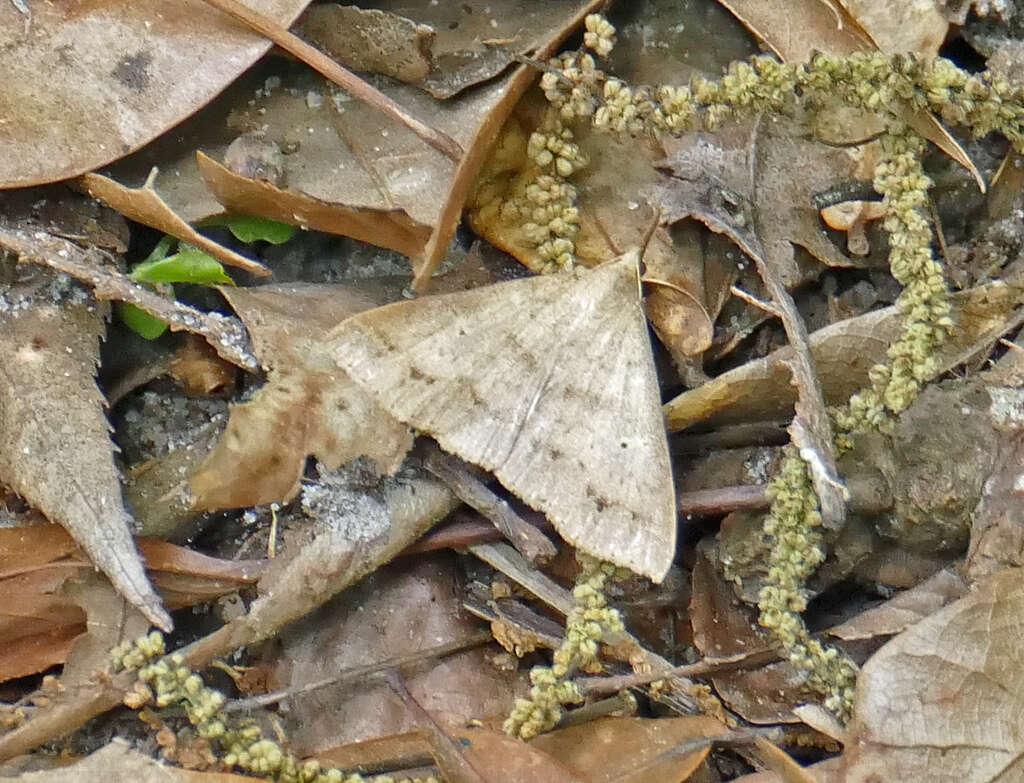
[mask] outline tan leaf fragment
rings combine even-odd
[[[795,395],[789,370],[785,363],[792,354],[788,346],[721,375],[700,387],[685,392],[665,404],[665,411],[670,431],[679,431],[699,421],[707,422],[709,426],[782,418],[789,414]],[[830,325],[810,334],[810,347],[827,402],[840,403],[865,384],[870,367],[884,359],[887,347],[898,334],[902,321],[897,306],[892,306]],[[952,295],[953,317],[958,326],[941,350],[937,361],[941,372],[967,359],[985,340],[997,340],[1013,321],[1015,309],[1023,298],[1016,281],[992,283]]]
[[[524,279],[463,292],[394,304],[354,316],[326,338],[334,359],[394,417],[434,437],[445,450],[494,473],[504,485],[531,506],[547,514],[565,539],[584,551],[660,581],[674,558],[676,524],[672,480],[663,422],[658,408],[659,392],[637,281],[638,252],[633,251],[599,268]]]
[[[361,455],[372,458],[382,472],[393,473],[413,441],[407,427],[392,418],[344,374],[334,362],[332,346],[323,342],[328,331],[347,316],[371,306],[370,300],[343,286],[287,285],[249,289],[224,287],[222,292],[250,330],[257,355],[269,370],[267,384],[247,403],[233,407],[227,429],[216,447],[190,479],[194,508],[203,510],[257,505],[288,500],[296,494],[307,456],[316,455],[330,470]]]
[[[431,49],[436,33],[430,26],[420,24],[400,15],[376,9],[365,9],[337,4],[314,5],[301,17],[298,27],[301,36],[327,52],[345,66],[355,71],[374,72],[408,83],[419,82],[429,74],[432,66]]]
[[[895,596],[881,605],[867,610],[848,621],[829,629],[828,634],[844,640],[868,639],[883,635],[895,635],[932,614],[939,609],[964,595],[968,586],[963,577],[951,569],[943,569],[924,582]]]
[[[270,48],[271,42],[197,0],[142,0],[130,3],[33,4],[32,23],[27,29],[13,4],[0,2],[0,105],[7,122],[0,129],[0,189],[65,179],[97,168],[142,146],[210,101]],[[309,0],[249,0],[250,4],[287,26],[307,4]]]
[[[94,380],[100,338],[104,332],[102,311],[91,296],[47,271],[39,270],[6,291],[5,305],[0,312],[0,479],[53,521],[65,527],[122,594],[156,625],[169,631],[173,623],[148,580],[131,532],[133,522],[123,503],[108,422],[104,414],[105,401]]]
[[[679,752],[678,748],[685,743],[697,743],[707,738],[729,733],[727,727],[713,718],[705,716],[685,716],[659,719],[608,717],[580,725],[570,726],[543,734],[530,741],[530,746],[544,751],[562,762],[592,783],[663,783],[667,781],[685,781],[694,773],[708,755],[711,745],[710,741],[689,752]]]
[[[413,258],[418,257],[431,234],[430,226],[413,219],[402,209],[377,209],[350,205],[344,202],[326,203],[299,190],[280,188],[271,183],[238,174],[198,151],[196,157],[201,175],[220,203],[238,213],[253,214],[313,229],[346,236],[399,252]]]
[[[1024,780],[1024,724],[1020,719],[1024,694],[1024,661],[1019,650],[1024,630],[1024,569],[1010,568],[981,580],[971,593],[903,632],[877,652],[863,668],[859,680],[846,759],[846,783],[915,778],[935,783],[975,783]]]

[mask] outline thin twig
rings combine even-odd
[[[272,41],[280,47],[311,67],[358,99],[367,103],[408,128],[429,145],[454,161],[459,161],[465,153],[462,147],[451,137],[416,118],[392,99],[330,58],[322,52],[285,29],[266,16],[234,0],[204,0],[210,5],[241,22]]]
[[[539,529],[522,519],[507,502],[489,489],[468,467],[463,461],[434,447],[430,447],[424,459],[424,467],[447,485],[458,498],[488,519],[516,549],[532,562],[550,560],[557,552],[556,547]]]
[[[492,642],[492,636],[489,631],[481,631],[468,637],[421,650],[411,654],[373,664],[349,668],[332,677],[304,684],[300,687],[284,689],[253,697],[231,701],[223,708],[228,712],[245,711],[269,706],[288,698],[307,693],[326,687],[344,685],[370,677],[390,670],[401,670],[436,659],[441,659],[462,651],[480,646]]]
[[[772,647],[750,652],[746,652],[732,656],[717,658],[708,658],[694,664],[679,666],[669,670],[660,672],[603,677],[589,677],[577,678],[576,682],[583,694],[588,697],[602,695],[642,686],[674,676],[681,677],[704,677],[739,670],[758,668],[780,659],[778,651]]]
[[[423,731],[438,765],[447,780],[457,783],[485,783],[485,776],[476,768],[461,748],[441,727],[408,690],[400,674],[393,670],[386,677],[387,684],[403,702]]]

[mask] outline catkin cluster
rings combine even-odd
[[[873,184],[883,200],[891,273],[905,287],[897,302],[903,317],[903,330],[888,350],[888,361],[871,368],[868,386],[832,412],[839,451],[848,450],[857,431],[887,428],[937,372],[936,352],[953,327],[943,269],[932,253],[933,234],[925,210],[931,183],[921,166],[927,142],[908,126],[907,118],[926,111],[979,137],[995,131],[1004,134],[1018,152],[1024,152],[1024,96],[1007,82],[988,73],[971,75],[945,59],[863,52],[842,56],[816,54],[809,63],[788,64],[766,55],[731,64],[721,79],[696,78],[687,86],[632,86],[601,71],[594,59],[607,56],[614,46],[614,28],[599,14],[585,19],[584,51],[563,54],[551,61],[540,83],[551,107],[530,145],[531,160],[543,171],[540,191],[551,209],[537,212],[527,228],[552,266],[572,266],[576,232],[575,190],[565,179],[585,163],[568,126],[575,121],[589,121],[593,127],[619,134],[679,134],[697,129],[712,130],[740,115],[755,113],[789,113],[799,106],[810,110],[838,99],[853,107],[877,112],[886,122]],[[843,719],[850,715],[856,668],[851,660],[811,638],[800,614],[806,606],[805,582],[825,556],[817,499],[801,457],[791,449],[771,484],[772,505],[763,530],[771,545],[768,583],[760,595],[760,622],[781,645],[796,668],[808,672],[807,683],[823,695],[828,706]]]
[[[605,633],[623,631],[623,623],[617,610],[608,606],[604,590],[609,579],[614,577],[617,570],[615,566],[578,551],[577,556],[582,568],[573,591],[575,603],[566,620],[566,639],[554,654],[552,667],[535,667],[531,672],[532,687],[529,699],[519,699],[504,725],[505,732],[523,739],[528,739],[553,728],[560,718],[563,705],[578,703],[582,700],[579,690],[570,677],[577,670],[600,669],[598,658],[600,642]]]
[[[281,783],[395,783],[392,776],[378,776],[368,779],[357,773],[345,773],[336,769],[323,769],[317,760],[301,761],[274,741],[264,738],[261,728],[251,720],[234,721],[224,710],[225,698],[222,693],[205,685],[201,677],[189,668],[180,653],[164,657],[164,642],[162,634],[154,632],[135,641],[124,642],[111,653],[115,669],[138,670],[139,680],[125,698],[126,705],[136,710],[153,703],[158,708],[181,707],[198,736],[210,742],[211,748],[219,750],[218,758],[225,769],[238,770]],[[440,783],[435,777],[417,779],[419,783]]]

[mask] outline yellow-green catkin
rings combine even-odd
[[[302,762],[276,742],[265,738],[259,726],[249,719],[234,721],[224,709],[225,698],[222,693],[205,685],[200,675],[189,669],[180,653],[164,657],[164,639],[158,631],[138,640],[126,642],[116,648],[111,655],[115,670],[138,670],[139,678],[136,688],[126,696],[125,703],[136,710],[152,702],[158,708],[181,707],[198,736],[208,741],[225,769],[236,770],[282,783],[394,783],[394,777],[384,775],[368,779],[357,773],[345,773],[336,769],[325,769],[315,760]],[[415,779],[421,783],[440,783],[432,776],[425,779]]]
[[[937,372],[936,352],[953,327],[943,269],[932,253],[932,233],[925,210],[931,183],[920,164],[927,144],[904,120],[920,111],[932,111],[948,123],[967,128],[977,137],[1000,131],[1020,153],[1024,153],[1024,94],[990,73],[971,75],[942,58],[862,52],[841,56],[818,54],[809,63],[787,64],[766,55],[731,64],[720,79],[695,78],[688,86],[636,87],[597,70],[593,56],[606,57],[614,45],[614,28],[600,15],[587,16],[584,46],[592,51],[560,54],[542,80],[558,135],[567,133],[567,123],[589,116],[593,127],[620,134],[679,134],[698,128],[712,130],[738,115],[761,112],[788,113],[799,105],[810,110],[839,98],[851,106],[880,113],[888,122],[873,183],[885,206],[884,228],[890,233],[890,271],[904,287],[898,302],[903,318],[903,330],[889,348],[887,361],[870,369],[868,386],[832,412],[838,450],[850,449],[856,431],[887,428]],[[760,596],[760,620],[797,668],[807,672],[807,683],[823,696],[828,707],[845,720],[851,714],[856,665],[837,650],[825,647],[810,636],[800,614],[806,606],[805,582],[825,557],[817,499],[801,457],[791,448],[771,484],[772,505],[763,528],[770,545],[768,582]],[[584,162],[581,155],[574,155],[572,167],[547,163],[545,187],[572,188],[564,179]],[[559,225],[558,260],[571,262],[576,228]]]
[[[600,642],[605,633],[623,631],[623,623],[617,610],[608,606],[604,590],[608,580],[616,575],[617,568],[578,551],[577,556],[582,568],[573,591],[575,603],[566,620],[566,636],[564,642],[554,654],[552,667],[534,667],[531,672],[532,687],[529,699],[518,699],[504,726],[505,732],[523,739],[529,739],[553,728],[561,717],[563,705],[580,703],[582,698],[577,686],[570,678],[575,671],[599,668],[598,655]]]

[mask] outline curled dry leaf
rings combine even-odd
[[[155,170],[140,188],[128,188],[106,177],[96,174],[84,174],[80,181],[87,192],[129,218],[200,248],[226,265],[238,268],[258,276],[268,277],[271,273],[262,265],[228,249],[200,234],[171,210],[152,187],[152,182],[155,177]]]
[[[418,257],[431,234],[430,226],[411,218],[405,210],[367,207],[358,205],[350,206],[348,202],[329,203],[298,190],[281,188],[269,182],[248,178],[232,171],[201,152],[197,152],[196,156],[200,172],[207,185],[221,203],[238,211],[291,223],[298,223],[304,227],[346,236],[399,252],[410,257]]]
[[[250,289],[225,287],[221,291],[248,327],[261,363],[269,369],[267,384],[249,402],[233,407],[228,425],[219,443],[190,478],[194,509],[241,507],[286,501],[296,494],[307,456],[315,455],[330,469],[362,455],[374,460],[382,472],[393,473],[413,441],[407,427],[390,416],[357,387],[334,362],[331,343],[325,341],[326,333],[346,317],[373,305],[371,300],[344,286],[288,285]]]
[[[214,312],[206,313],[172,299],[167,298],[136,282],[107,263],[109,259],[93,249],[85,249],[59,236],[22,230],[8,230],[0,225],[0,248],[14,252],[21,260],[50,268],[87,284],[97,299],[128,302],[169,324],[172,331],[185,331],[203,336],[223,359],[245,369],[256,371],[258,364],[250,348],[248,335],[238,320]]]
[[[0,158],[0,187],[17,187],[68,178],[99,167],[131,152],[202,107],[269,49],[270,42],[200,1],[148,0],[132,3],[34,4],[31,26],[26,28],[13,4],[0,3],[0,70],[5,76],[0,91],[0,102],[9,120],[1,134],[4,153]],[[306,0],[250,0],[253,5],[286,27],[307,4]]]
[[[173,624],[148,580],[131,533],[131,519],[123,503],[103,397],[94,381],[100,338],[104,332],[102,308],[82,288],[40,268],[6,290],[0,323],[0,479],[51,520],[65,526],[118,590],[156,625],[169,630]]]
[[[829,629],[829,634],[843,640],[857,640],[897,634],[965,595],[968,585],[964,578],[951,569],[943,569],[924,582],[895,596],[877,607],[866,610],[853,619]]]
[[[664,577],[675,556],[675,501],[654,365],[638,287],[637,250],[601,267],[513,281],[463,292],[397,303],[350,318],[326,338],[334,360],[392,416],[434,437],[445,450],[490,471],[524,502],[547,514],[560,534],[579,549],[659,581]]]
[[[795,394],[791,382],[791,373],[785,363],[791,354],[791,349],[785,348],[719,376],[702,386],[684,393],[665,404],[665,411],[670,431],[679,431],[701,420],[712,426],[785,417],[791,409]],[[885,358],[885,351],[901,327],[901,317],[896,305],[828,326],[810,334],[810,347],[827,402],[840,403],[865,384],[869,368]],[[937,358],[939,370],[944,371],[967,359],[984,343],[997,340],[1014,320],[1014,311],[1021,300],[1017,282],[1009,280],[985,285],[952,295],[953,317],[957,325],[948,342],[941,347]]]
[[[977,783],[1018,780],[1024,776],[1024,736],[1020,719],[1024,689],[1024,660],[1020,654],[1024,614],[1024,570],[1010,568],[981,580],[971,593],[901,633],[873,656],[861,671],[846,757],[845,783],[859,783],[887,779],[919,779],[943,783]]]

